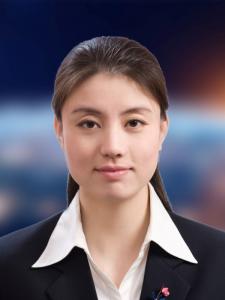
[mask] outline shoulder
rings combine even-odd
[[[28,264],[32,264],[39,256],[44,249],[53,230],[62,212],[60,212],[44,220],[19,230],[15,231],[0,238],[0,265],[1,265],[10,261],[13,262],[18,262],[26,260]]]
[[[192,238],[195,237],[199,238],[200,237],[196,235],[200,235],[203,239],[206,236],[215,239],[215,241],[217,240],[221,241],[222,240],[220,239],[225,240],[225,231],[220,230],[214,227],[212,227],[208,225],[185,217],[174,212],[170,213],[169,213],[171,217],[179,229],[186,235],[190,235]]]
[[[207,225],[193,220],[177,214],[173,212],[169,213],[171,217],[183,238],[190,249],[193,253],[198,259],[209,258],[210,255],[218,259],[220,258],[224,260],[225,246],[225,232],[223,231]]]

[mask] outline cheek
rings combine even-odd
[[[87,165],[91,166],[91,162],[93,159],[94,152],[93,145],[91,148],[91,144],[86,140],[82,140],[82,138],[75,137],[73,136],[72,138],[67,136],[66,138],[65,136],[64,148],[64,152],[67,163],[69,170],[79,173],[82,172],[82,169],[85,169]]]
[[[143,173],[148,172],[150,171],[148,170],[153,168],[153,169],[157,166],[159,153],[159,140],[156,134],[154,136],[149,134],[149,138],[144,139],[138,143],[138,147],[135,150],[136,160],[139,164],[141,168]]]

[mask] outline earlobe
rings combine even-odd
[[[58,119],[55,115],[54,120],[54,129],[56,137],[62,149],[63,149],[64,144],[63,139],[62,121],[58,120]]]

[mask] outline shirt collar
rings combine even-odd
[[[79,195],[79,189],[70,204],[62,214],[57,223],[50,237],[46,247],[39,258],[32,266],[34,268],[44,267],[59,262],[65,258],[75,246],[79,247],[85,250],[86,253],[90,255],[83,230],[81,221]],[[192,263],[198,263],[188,247],[167,211],[160,200],[151,183],[149,181],[150,203],[150,222],[141,250],[152,241],[156,243],[167,252],[172,255],[179,258]]]

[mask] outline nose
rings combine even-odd
[[[106,157],[111,157],[111,158],[124,156],[127,150],[126,147],[126,139],[124,134],[121,129],[116,126],[112,126],[106,130],[102,136],[101,143],[101,154]]]

